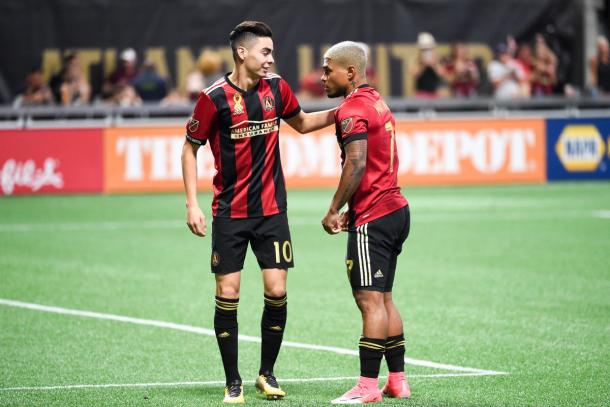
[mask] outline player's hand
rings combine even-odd
[[[195,206],[187,208],[186,220],[187,225],[192,233],[200,237],[204,237],[206,233],[206,223],[204,214],[198,206]]]
[[[341,212],[339,220],[341,228],[341,231],[348,231],[348,226],[349,222],[348,211]]]
[[[322,225],[324,229],[327,233],[332,235],[341,232],[342,228],[340,219],[341,215],[337,212],[332,210],[329,210],[325,217],[322,220]]]

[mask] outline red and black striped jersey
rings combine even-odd
[[[390,110],[377,91],[366,84],[356,89],[344,99],[335,112],[336,134],[342,153],[342,165],[345,159],[345,146],[352,141],[366,139],[367,143],[366,167],[360,183],[349,202],[349,214],[350,224],[359,226],[406,206],[408,202],[401,193],[397,181],[398,159],[395,137],[395,120]]]
[[[186,124],[186,137],[190,142],[202,145],[209,141],[214,158],[216,172],[213,178],[213,188],[214,196],[212,206],[213,215],[221,217],[242,218],[272,215],[286,211],[286,192],[281,163],[278,137],[281,118],[288,119],[298,114],[301,109],[295,96],[287,82],[276,74],[269,74],[248,91],[242,90],[230,81],[227,74],[201,93],[196,104],[193,115]]]

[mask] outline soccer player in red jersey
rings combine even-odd
[[[192,115],[186,126],[186,138],[182,153],[182,169],[186,195],[187,223],[193,234],[204,237],[206,233],[206,220],[198,204],[196,183],[197,173],[196,155],[198,148],[208,142],[214,157],[216,173],[213,178],[212,227],[212,245],[211,268],[216,280],[216,301],[214,327],[226,377],[224,403],[244,403],[242,380],[238,371],[238,334],[237,313],[240,291],[240,276],[249,243],[261,268],[264,288],[264,307],[261,324],[261,364],[255,387],[269,399],[283,398],[286,394],[277,383],[273,370],[281,345],[287,317],[286,281],[288,268],[293,267],[293,255],[286,211],[286,193],[278,140],[281,118],[300,133],[307,133],[334,123],[333,110],[311,113],[303,112],[287,81],[270,71],[274,62],[272,32],[264,22],[243,21],[229,34],[235,63],[234,70],[201,92]]]
[[[360,377],[356,386],[337,399],[332,400],[332,404],[358,404],[382,401],[382,396],[407,398],[411,394],[404,372],[404,335],[401,317],[392,299],[392,288],[398,256],[409,233],[410,217],[408,202],[401,193],[397,183],[398,163],[395,138],[395,121],[391,112],[377,91],[366,84],[366,53],[358,43],[346,41],[334,45],[324,55],[322,82],[329,97],[345,97],[335,112],[336,133],[342,154],[342,172],[338,187],[322,225],[327,233],[336,234],[343,230],[348,232],[346,263],[355,301],[362,314],[363,330],[359,343]],[[390,376],[382,392],[378,388],[378,377],[381,360],[385,353]],[[339,212],[345,204],[349,204],[348,212]]]

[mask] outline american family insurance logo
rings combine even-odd
[[[592,125],[568,125],[563,130],[555,146],[555,149],[560,161],[566,170],[572,172],[588,172],[595,171],[598,167],[604,156],[606,149],[604,141],[596,126]]]
[[[8,159],[0,166],[0,184],[4,195],[12,195],[16,187],[22,187],[35,192],[46,186],[50,186],[57,189],[62,189],[64,185],[63,176],[58,170],[59,164],[59,160],[49,157],[44,160],[41,167],[37,166],[35,161],[31,159],[23,161],[19,161],[14,159]]]

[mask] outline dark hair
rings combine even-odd
[[[243,21],[232,30],[229,37],[234,59],[237,60],[237,47],[247,41],[255,37],[272,37],[272,32],[270,27],[266,23],[258,21]]]

